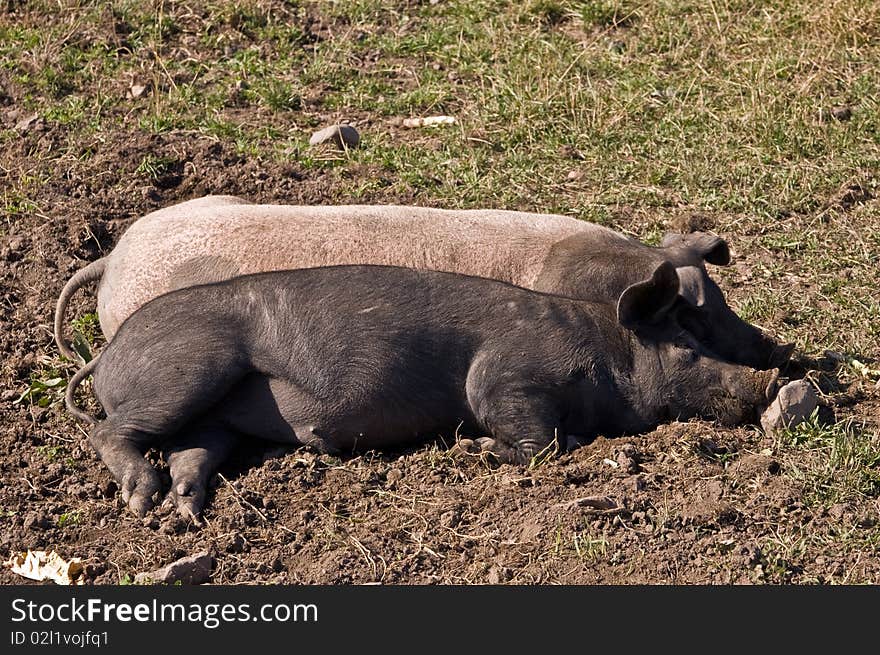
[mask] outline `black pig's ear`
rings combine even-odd
[[[618,300],[617,313],[619,323],[628,329],[633,329],[641,325],[654,322],[664,317],[676,301],[679,289],[679,280],[675,267],[669,261],[664,261],[655,270],[650,279],[634,284],[625,289]]]
[[[670,233],[665,236],[661,244],[662,247],[676,247],[689,249],[705,261],[711,264],[725,266],[730,263],[730,253],[728,245],[724,239],[716,235],[703,232],[696,232],[688,234]]]

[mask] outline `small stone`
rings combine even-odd
[[[831,108],[830,113],[833,118],[839,121],[849,121],[852,117],[852,111],[850,107],[846,106],[836,106]]]
[[[490,585],[497,585],[502,582],[502,578],[500,568],[497,566],[493,566],[490,570],[487,577],[487,583]]]
[[[839,521],[845,516],[849,509],[848,505],[844,503],[839,503],[831,506],[828,510],[828,515],[833,519]]]
[[[129,98],[134,99],[140,98],[146,92],[148,87],[144,85],[134,84],[130,86],[127,94]]]
[[[639,475],[635,475],[628,479],[631,490],[635,492],[640,492],[645,490],[647,485],[645,480],[643,476]]]
[[[570,159],[578,161],[582,161],[586,159],[585,155],[575,147],[569,144],[564,144],[559,148],[559,152],[560,156]]]
[[[572,181],[577,181],[583,177],[583,172],[578,170],[571,170],[567,175],[567,180]]]
[[[186,521],[179,515],[175,513],[164,518],[161,523],[160,530],[161,534],[172,535],[178,534],[186,529]]]
[[[459,511],[451,510],[444,513],[440,516],[440,524],[447,528],[454,528],[459,522],[461,517]]]
[[[405,118],[401,123],[403,127],[411,128],[426,127],[433,127],[445,125],[451,125],[456,124],[457,120],[454,116],[438,115],[440,116],[416,117]]]
[[[618,452],[615,462],[616,461],[622,471],[631,474],[638,473],[640,470],[639,464],[633,456],[625,451]]]
[[[818,397],[810,384],[805,380],[797,380],[787,384],[780,389],[776,398],[762,415],[760,424],[767,433],[786,428],[790,428],[806,420],[818,406]]]
[[[491,452],[495,446],[495,440],[492,438],[479,438],[476,442],[481,452]]]
[[[52,527],[53,523],[50,517],[43,513],[39,512],[30,512],[25,517],[23,523],[23,527],[25,531],[33,529],[48,529]]]
[[[30,114],[17,122],[14,129],[24,134],[25,133],[39,124],[42,120],[39,114]]]
[[[324,128],[314,133],[309,140],[309,145],[314,146],[329,142],[333,142],[339,149],[344,149],[357,147],[360,141],[360,135],[351,125],[335,124]]]
[[[193,555],[182,558],[166,566],[147,573],[138,573],[135,577],[135,582],[140,584],[155,583],[173,584],[179,581],[183,584],[188,585],[200,584],[207,581],[210,576],[213,563],[213,558],[207,550]]]
[[[621,508],[616,500],[608,496],[597,495],[579,498],[569,501],[555,504],[555,506],[566,510],[570,510],[576,508],[584,508],[604,512],[609,512],[617,510]]]

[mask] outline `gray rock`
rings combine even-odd
[[[358,147],[360,139],[359,133],[351,125],[335,124],[324,128],[314,133],[309,140],[310,145],[314,146],[333,141],[336,146],[342,149]]]
[[[793,427],[807,419],[818,406],[818,397],[810,384],[805,380],[797,380],[787,384],[780,389],[776,398],[762,415],[761,424],[765,431],[769,433],[782,429]]]
[[[206,551],[179,559],[153,572],[139,573],[135,576],[135,583],[140,584],[158,583],[173,584],[179,581],[186,585],[196,585],[207,581],[210,576],[214,558]]]

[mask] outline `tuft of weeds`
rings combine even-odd
[[[62,513],[57,520],[57,526],[60,528],[64,528],[68,526],[74,526],[79,524],[81,519],[80,513],[76,511]]]
[[[12,404],[28,403],[40,407],[48,407],[62,401],[67,384],[67,379],[60,375],[57,370],[51,370],[32,373],[31,379],[28,386]]]
[[[66,451],[64,447],[56,445],[45,445],[37,447],[37,451],[48,461],[53,461],[66,454]]]
[[[174,166],[179,163],[174,157],[162,157],[149,154],[144,156],[135,171],[135,173],[153,181],[157,181],[172,171]]]
[[[586,531],[583,531],[572,535],[572,547],[580,560],[587,562],[607,557],[608,541],[603,537],[596,537]]]
[[[100,331],[99,317],[94,311],[83,315],[71,321],[71,325],[73,333],[72,347],[83,359],[86,363],[90,361],[92,357],[92,352],[97,344],[102,338]]]

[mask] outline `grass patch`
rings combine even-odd
[[[51,462],[68,453],[62,446],[56,446],[44,445],[38,447],[37,450],[40,454],[42,456]]]
[[[58,528],[64,528],[70,526],[74,526],[80,524],[80,513],[76,511],[66,512],[61,514],[57,521]]]
[[[876,498],[880,493],[880,436],[875,432],[868,431],[849,420],[829,425],[822,425],[815,412],[810,419],[790,429],[783,431],[778,438],[780,447],[785,456],[784,467],[787,473],[803,485],[805,498],[808,503],[825,506],[866,497]]]

